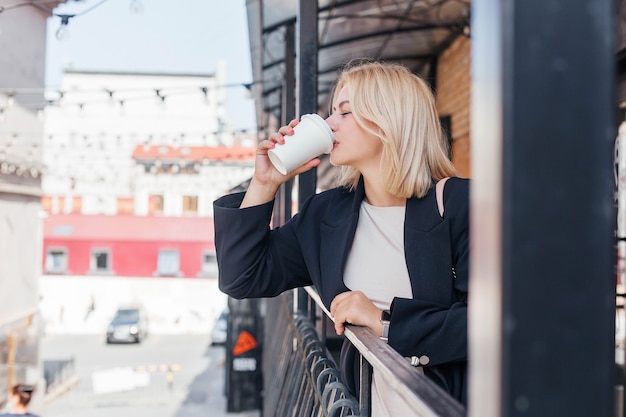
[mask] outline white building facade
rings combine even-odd
[[[256,139],[250,134],[232,131],[225,109],[227,89],[225,64],[220,64],[215,74],[175,74],[68,71],[64,73],[59,90],[48,92],[45,122],[44,157],[46,172],[42,183],[44,208],[51,213],[116,214],[146,215],[156,213],[171,216],[192,214],[211,217],[213,200],[252,175],[254,155],[247,152],[248,157],[241,159],[241,151],[233,164],[227,159],[211,160],[211,149],[256,147]],[[164,155],[135,159],[137,150],[166,150]],[[199,161],[189,159],[186,154],[196,153],[202,148],[209,157]],[[162,201],[160,210],[150,211],[151,204],[159,195]],[[194,201],[194,212],[184,205],[190,200]]]

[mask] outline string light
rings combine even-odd
[[[177,134],[159,132],[155,133],[151,132],[143,132],[139,135],[146,139],[141,142],[147,144],[161,143],[163,141],[173,141],[184,142],[188,139],[198,142],[200,140],[206,142],[209,137],[214,138],[222,132],[216,131],[194,130],[196,131],[184,131]],[[82,139],[85,143],[92,142],[103,141],[120,144],[122,140],[128,135],[122,135],[103,131],[96,134],[92,133],[87,134],[81,132],[77,132],[49,134],[45,136],[46,140],[51,141],[60,140],[61,142],[78,138]],[[23,132],[0,132],[0,150],[3,146],[10,147],[15,146],[22,141],[41,138],[41,134],[36,132]],[[233,133],[246,133],[248,130],[234,130]],[[31,147],[38,147],[39,143],[32,143]],[[128,140],[134,140],[131,136]]]
[[[161,94],[161,90],[157,89],[155,91],[157,98],[157,104],[161,105],[165,104],[166,97],[165,96]]]
[[[4,106],[0,106],[0,121],[2,121],[2,111],[11,107],[17,96],[32,95],[38,96],[43,94],[44,98],[41,103],[28,106],[21,102],[21,108],[30,109],[37,113],[42,107],[81,107],[108,103],[112,106],[119,105],[124,105],[132,101],[144,101],[154,97],[159,105],[164,105],[168,98],[178,96],[200,94],[205,102],[209,104],[210,91],[213,89],[218,90],[227,88],[244,87],[248,89],[255,84],[262,84],[264,81],[254,81],[249,83],[232,83],[217,85],[211,87],[190,85],[184,86],[173,86],[155,89],[149,88],[133,88],[112,90],[107,88],[93,89],[79,89],[68,91],[51,88],[26,88],[0,87],[0,94],[7,97]],[[91,94],[93,98],[88,100],[72,101],[73,94]],[[97,92],[102,92],[103,98],[97,98]]]
[[[208,88],[206,87],[202,87],[201,90],[205,98],[205,102],[208,103],[209,101],[208,92]]]
[[[63,41],[69,38],[69,34],[68,25],[70,19],[76,16],[74,15],[56,15],[61,19],[61,23],[55,34],[56,38],[60,41]]]

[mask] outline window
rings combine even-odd
[[[47,254],[45,264],[45,268],[47,273],[66,273],[68,268],[68,258],[67,249],[63,248],[49,248]]]
[[[158,256],[158,266],[157,264],[158,275],[163,276],[177,276],[179,273],[179,254],[177,250],[167,249],[160,249]]]
[[[162,213],[163,211],[163,196],[161,195],[150,195],[149,200],[149,213],[151,214],[158,213]]]
[[[215,253],[207,251],[203,253],[202,258],[202,275],[207,276],[216,277],[218,270],[217,261]]]
[[[197,213],[198,211],[198,197],[196,196],[183,196],[183,212],[188,213]]]
[[[110,271],[111,267],[110,262],[110,250],[106,249],[92,249],[91,253],[90,262],[90,272],[106,272]]]

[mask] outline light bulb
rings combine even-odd
[[[56,32],[56,37],[59,41],[63,41],[69,37],[68,25],[69,21],[75,15],[59,15],[57,16],[61,18],[61,23],[59,27]]]
[[[155,89],[156,97],[156,102],[158,106],[164,106],[165,104],[166,97],[163,95],[162,96],[161,90],[157,89],[156,91]]]
[[[69,36],[69,32],[66,24],[61,24],[61,26],[57,29],[56,33],[56,37],[59,41],[63,41],[67,39]]]
[[[202,87],[201,90],[203,94],[204,98],[205,105],[206,104],[210,103],[209,102],[208,88],[206,87]]]

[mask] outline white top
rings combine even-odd
[[[344,272],[344,283],[351,290],[360,290],[380,309],[388,309],[394,297],[412,298],[412,290],[405,259],[404,246],[404,228],[405,206],[379,207],[373,206],[363,201],[361,205],[359,219],[352,247],[348,256]]]
[[[360,290],[380,309],[389,309],[394,297],[412,298],[412,289],[406,263],[404,248],[404,223],[406,210],[404,206],[382,207],[373,206],[363,201],[361,205],[359,219],[352,247],[348,257],[344,273],[344,283],[351,290]],[[372,417],[394,417],[411,415],[410,408],[402,397],[378,377],[374,370],[371,387]]]

